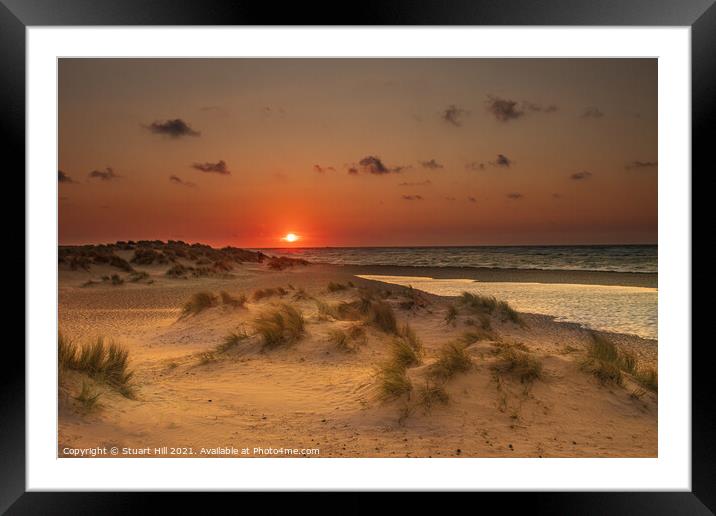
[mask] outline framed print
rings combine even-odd
[[[11,513],[65,511],[90,503],[104,513],[141,504],[135,494],[88,494],[95,491],[531,491],[521,499],[540,511],[606,508],[622,512],[708,514],[713,509],[712,384],[704,349],[692,345],[692,169],[706,162],[705,126],[713,119],[715,9],[709,1],[654,5],[641,2],[526,5],[519,2],[379,7],[366,4],[348,19],[234,5],[186,3],[181,8],[125,2],[62,2],[3,2],[3,121],[14,170],[25,170],[25,351],[13,347],[5,380],[2,507]]]

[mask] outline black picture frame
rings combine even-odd
[[[707,130],[716,120],[716,7],[713,0],[511,0],[493,1],[459,0],[450,2],[433,0],[320,4],[256,2],[215,0],[0,0],[0,128],[4,150],[6,185],[17,181],[8,200],[24,189],[25,151],[25,30],[27,26],[206,25],[456,25],[690,26],[692,39],[692,171],[701,168],[707,173],[712,145]],[[715,443],[716,427],[711,409],[715,398],[708,346],[692,346],[692,490],[688,492],[602,493],[484,493],[479,496],[508,508],[559,514],[712,514],[716,507]],[[171,504],[181,504],[185,512],[191,508],[186,494],[173,493],[170,500],[163,494],[97,493],[27,493],[25,487],[25,354],[15,339],[5,339],[5,365],[0,387],[0,511],[17,514],[96,514],[165,511]],[[373,495],[353,494],[343,504],[344,512],[368,512],[383,503]],[[10,201],[2,204],[4,220],[15,221],[20,208]],[[18,254],[22,248],[23,262],[27,265],[24,242],[14,242],[16,252],[12,271],[20,267]],[[409,511],[411,503],[425,507],[423,498],[417,495],[402,508]],[[316,509],[318,503],[304,499],[302,503]]]

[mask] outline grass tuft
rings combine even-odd
[[[447,404],[449,401],[449,397],[443,385],[428,381],[418,390],[418,403],[428,412],[435,404]]]
[[[493,296],[484,296],[467,292],[463,292],[460,298],[459,303],[464,307],[475,314],[479,315],[483,326],[489,325],[489,317],[486,321],[484,317],[495,313],[499,313],[503,322],[509,321],[522,327],[526,326],[524,322],[517,311],[513,308],[505,301],[499,301]]]
[[[372,301],[370,305],[368,316],[369,322],[382,331],[386,333],[397,334],[397,323],[394,311],[390,305],[384,301]]]
[[[390,362],[381,366],[379,373],[379,397],[384,400],[388,400],[398,398],[410,393],[412,389],[412,385],[407,375],[406,369],[399,364]]]
[[[232,296],[228,293],[224,291],[221,291],[220,294],[222,304],[230,306],[234,308],[244,307],[247,300],[246,296],[242,293],[238,298]]]
[[[225,336],[221,344],[217,345],[216,351],[219,353],[224,353],[237,346],[239,343],[248,338],[248,335],[242,327],[241,329],[231,332]]]
[[[286,304],[282,304],[279,308],[262,314],[254,320],[253,326],[256,333],[261,336],[264,348],[274,348],[291,344],[301,338],[305,332],[305,321],[302,313],[290,305]]]
[[[81,391],[74,399],[79,402],[82,409],[85,413],[90,413],[99,407],[98,401],[101,394],[99,391],[94,391],[87,381],[83,381]]]
[[[458,316],[458,312],[457,308],[453,305],[450,305],[447,311],[444,319],[446,324],[454,326],[457,318]]]
[[[107,384],[127,398],[134,398],[134,392],[131,382],[134,372],[128,369],[129,353],[127,349],[117,343],[111,342],[107,344],[103,338],[99,337],[93,342],[79,346],[68,340],[59,333],[58,340],[58,363],[60,368],[74,370],[86,374],[92,378]]]
[[[638,383],[643,387],[653,392],[658,392],[658,374],[654,368],[640,368],[635,355],[627,350],[621,349],[604,335],[592,331],[591,335],[592,339],[586,358],[582,364],[582,368],[590,372],[603,384],[612,383],[618,385],[623,385],[623,373],[627,373]]]
[[[349,288],[345,285],[340,283],[333,282],[329,282],[327,286],[327,291],[331,293],[341,291],[347,290]]]
[[[468,371],[472,366],[472,359],[466,350],[466,346],[462,343],[458,342],[451,342],[444,345],[439,352],[437,361],[430,366],[429,373],[431,377],[446,381],[458,373]]]
[[[218,301],[214,294],[207,292],[200,292],[193,294],[189,301],[186,302],[182,310],[181,318],[187,317],[192,315],[196,315],[201,312],[217,305]]]
[[[277,288],[271,288],[259,289],[255,291],[252,295],[253,301],[257,302],[263,299],[272,297],[277,296],[283,296],[287,294],[287,291],[281,287]]]
[[[505,361],[505,369],[518,377],[522,383],[529,383],[542,378],[542,364],[528,353],[520,350],[515,345],[501,348],[498,355]]]

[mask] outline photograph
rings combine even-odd
[[[57,58],[57,458],[658,458],[658,258],[659,60],[655,58],[366,57],[112,58]]]

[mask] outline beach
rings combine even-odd
[[[437,295],[396,277],[489,282],[655,289],[656,273],[635,274],[603,271],[554,271],[306,264],[299,263],[276,267],[266,262],[235,262],[207,275],[166,275],[177,264],[188,267],[197,262],[175,257],[169,262],[133,266],[141,275],[102,263],[74,270],[65,263],[59,267],[59,329],[64,338],[80,344],[102,336],[128,349],[133,393],[131,398],[78,370],[62,371],[59,392],[58,456],[73,456],[73,450],[97,447],[118,448],[121,455],[258,457],[265,456],[352,457],[657,457],[657,394],[639,383],[637,374],[620,373],[619,382],[605,382],[588,365],[590,350],[601,337],[637,361],[641,369],[657,367],[657,340],[633,334],[595,331],[579,323],[557,321],[553,315],[495,310],[479,312],[456,295]],[[256,318],[287,305],[300,312],[305,322],[301,335],[286,345],[268,347],[256,329]],[[384,365],[392,359],[393,342],[412,332],[421,345],[417,359],[401,371],[411,388],[391,398],[381,391]],[[387,331],[359,314],[341,315],[338,306],[356,307],[367,295],[374,305],[388,306],[396,318],[396,329]],[[447,343],[459,342],[465,368],[435,378]],[[214,296],[212,305],[188,315],[181,310],[193,295],[204,292]],[[84,384],[99,396],[93,410],[82,410],[76,398]],[[532,376],[521,373],[515,356],[535,367]],[[113,253],[129,263],[135,251],[119,248]],[[227,334],[238,334],[236,345],[225,345]],[[393,282],[376,281],[375,276],[393,276]]]

